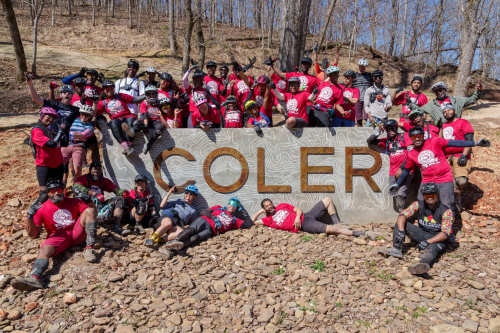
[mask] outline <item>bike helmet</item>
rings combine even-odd
[[[207,103],[207,100],[205,96],[203,95],[197,95],[194,99],[194,103],[197,108],[200,104]]]
[[[51,189],[58,188],[65,188],[65,186],[61,178],[54,177],[54,178],[47,179],[46,188],[47,191]]]
[[[127,65],[128,67],[132,67],[136,69],[137,70],[139,69],[139,65],[138,61],[134,59],[130,59]]]
[[[74,94],[75,93],[73,87],[70,85],[62,85],[59,90],[59,93],[64,93],[62,92]]]
[[[431,91],[434,92],[439,89],[443,88],[446,92],[447,91],[447,87],[445,83],[443,82],[438,82],[433,85],[432,84]]]
[[[81,84],[86,85],[87,83],[86,79],[83,77],[78,77],[73,80],[75,81],[73,81],[75,86]]]
[[[225,64],[223,64],[220,68],[220,69],[224,69],[229,70],[229,67]]]
[[[300,86],[300,79],[297,77],[291,77],[288,79],[288,83],[290,84],[294,83],[298,83]]]
[[[143,181],[148,182],[148,178],[144,175],[143,174],[139,174],[135,177],[134,182]]]
[[[413,119],[413,118],[418,116],[422,116],[425,114],[420,110],[413,110],[415,111],[411,111],[409,115],[409,119]]]
[[[257,106],[255,101],[251,100],[250,100],[246,102],[244,106],[245,108],[245,110],[249,110],[252,106],[256,106],[255,107]]]
[[[146,98],[149,104],[152,104],[157,102],[158,100],[158,90],[155,86],[151,85],[147,86],[144,91],[146,97],[148,93],[152,92],[156,95],[153,97],[148,97]]]
[[[146,70],[147,73],[156,73],[156,69],[152,67],[148,67]]]
[[[209,67],[217,67],[217,64],[213,61],[208,61],[206,64],[207,69]]]
[[[423,195],[428,194],[437,194],[439,193],[439,189],[435,182],[430,182],[423,185],[421,190]]]
[[[301,59],[301,63],[305,62],[311,64],[313,63],[312,59],[310,57],[306,56]]]
[[[411,83],[414,83],[412,82],[416,80],[420,81],[421,84],[425,83],[424,82],[424,77],[422,75],[416,74],[418,75],[414,75],[411,79]]]
[[[102,87],[104,88],[109,87],[115,87],[114,81],[113,83],[111,80],[106,80],[102,83]]]
[[[57,113],[55,109],[48,107],[43,107],[40,111],[40,121],[45,115],[49,115],[55,118],[55,119],[59,118],[59,115]]]
[[[368,63],[367,59],[363,58],[359,60],[358,63],[359,66],[368,66],[369,63]]]
[[[336,66],[331,66],[327,68],[326,73],[327,75],[335,73],[339,73],[340,71],[340,69]]]
[[[383,77],[383,71],[379,69],[377,70],[375,70],[372,74],[372,78],[379,77]]]
[[[231,205],[237,208],[237,211],[241,211],[243,208],[243,206],[241,202],[238,198],[234,197],[232,198],[230,198],[228,202],[228,205]]]
[[[229,95],[226,99],[226,103],[237,103],[237,100],[235,96],[233,95]]]
[[[168,73],[166,72],[164,72],[160,74],[160,79],[165,81],[172,82],[173,80],[172,76]]]
[[[394,126],[394,127],[398,128],[398,123],[397,121],[393,119],[391,119],[387,120],[384,124],[384,128],[386,128],[390,126]]]
[[[204,80],[204,76],[202,72],[196,72],[195,74],[194,72],[193,78],[193,82],[195,79],[199,79],[203,81]]]
[[[419,126],[414,126],[416,127],[412,127],[409,132],[409,136],[412,137],[414,135],[424,135],[425,133],[424,129],[423,128]]]
[[[199,192],[196,186],[194,185],[189,185],[185,187],[184,192],[187,193],[185,192],[190,191],[196,194],[194,195],[198,195],[199,193]]]
[[[89,105],[85,104],[81,106],[80,105],[79,112],[82,113],[92,116],[93,112],[93,108]]]
[[[166,97],[163,97],[165,98],[161,98],[159,101],[159,105],[161,106],[162,105],[170,105],[171,103],[171,102],[170,98]]]
[[[345,72],[344,75],[345,76],[351,77],[355,78],[356,77],[356,73],[354,71],[350,70],[349,70]]]
[[[98,77],[98,73],[97,70],[93,69],[88,69],[86,73],[88,77],[89,75],[91,76],[95,76],[96,78]]]
[[[260,75],[257,80],[257,84],[261,85],[265,85],[269,84],[269,78],[265,75]]]

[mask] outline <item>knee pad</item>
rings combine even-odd
[[[125,205],[124,198],[122,197],[115,197],[113,201],[116,209],[117,208],[123,209]]]
[[[397,197],[396,195],[396,204],[397,208],[399,211],[403,211],[406,207],[405,208],[406,201],[406,197],[398,195]]]
[[[145,215],[146,212],[148,207],[148,203],[146,202],[142,202],[140,201],[137,206],[136,209],[136,214],[139,215]]]
[[[459,177],[455,178],[454,184],[457,189],[462,190],[468,182],[468,179],[469,178],[461,176],[463,177]]]
[[[41,190],[39,193],[38,200],[39,204],[41,204],[47,201],[49,197],[48,196],[48,192],[45,190]]]

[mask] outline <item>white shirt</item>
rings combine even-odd
[[[133,97],[136,97],[144,94],[144,83],[135,78],[127,78],[129,77],[117,80],[115,84],[115,92],[129,95]],[[138,116],[138,105],[134,103],[127,105],[131,112],[137,116]],[[128,85],[132,89],[126,90],[126,89]]]

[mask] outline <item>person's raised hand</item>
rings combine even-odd
[[[168,194],[169,194],[173,193],[176,189],[176,186],[173,186],[169,189]]]
[[[86,73],[87,69],[86,67],[81,67],[81,68],[78,74],[79,77],[84,77]]]
[[[26,81],[28,85],[33,83],[33,75],[27,72],[24,72],[24,76]]]
[[[484,138],[476,142],[476,146],[485,147],[490,147],[491,143],[491,141]]]
[[[476,88],[478,91],[482,91],[483,87],[481,80],[480,78],[479,81],[476,85]]]

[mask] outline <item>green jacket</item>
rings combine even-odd
[[[444,118],[443,111],[439,103],[436,98],[421,107],[413,103],[406,104],[410,110],[420,110],[428,114],[433,118],[436,124],[440,119],[442,123],[446,123],[448,121]],[[476,90],[470,97],[462,97],[448,96],[452,104],[456,110],[456,117],[461,118],[463,108],[467,107],[476,103],[479,98],[479,91]]]

